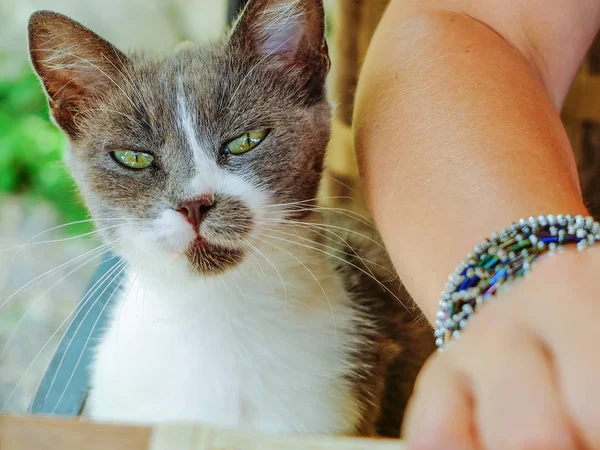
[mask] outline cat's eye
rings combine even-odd
[[[112,153],[116,161],[126,167],[133,169],[144,169],[150,167],[154,161],[154,157],[150,154],[131,150],[117,150]]]
[[[223,152],[227,154],[239,155],[247,152],[257,146],[268,134],[268,130],[264,129],[255,130],[249,131],[225,145]]]

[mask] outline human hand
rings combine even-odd
[[[599,287],[600,253],[594,248],[582,253],[567,250],[561,255],[545,257],[535,264],[527,278],[516,282],[479,311],[458,339],[443,352],[433,355],[422,370],[405,420],[404,435],[411,450],[436,449],[451,450],[539,449],[550,450],[600,449],[600,360],[598,351],[600,310]]]

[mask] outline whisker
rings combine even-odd
[[[91,236],[98,234],[104,231],[122,226],[124,224],[118,224],[112,226],[99,229],[89,232],[75,236],[64,238],[49,240],[42,241],[32,242],[17,246],[6,249],[0,250],[0,254],[8,252],[17,250],[28,247],[48,244],[53,243],[65,242],[82,238],[82,237]]]
[[[109,250],[106,250],[93,256],[69,272],[53,284],[33,301],[29,305],[9,335],[1,352],[0,353],[0,362],[2,361],[8,347],[17,332],[29,314],[48,293],[72,274],[85,266],[94,260],[104,255]]]
[[[348,196],[330,196],[328,197],[317,197],[309,199],[299,201],[284,203],[264,205],[263,207],[259,208],[260,209],[276,208],[284,206],[289,206],[302,205],[306,203],[309,203],[321,200],[333,200],[338,199],[353,200],[353,198]]]
[[[394,274],[389,269],[371,260],[361,257],[355,249],[348,242],[335,232],[325,229],[324,231],[334,235],[337,238],[347,247],[353,252],[351,253],[342,250],[308,238],[296,235],[297,236],[302,239],[322,246],[329,249],[351,257],[355,257],[360,261],[368,272],[374,277],[375,277],[367,262],[384,270],[392,274]],[[320,228],[308,226],[302,223],[298,223],[292,226],[299,226],[307,230],[311,233],[315,233],[327,240],[331,239],[329,237],[317,230]],[[269,230],[290,235],[293,235],[290,233],[286,233],[279,229],[269,228]]]
[[[316,223],[307,221],[303,221],[292,219],[287,219],[267,218],[262,220],[270,221],[273,222],[278,221],[282,223],[289,223],[313,227],[317,227],[321,229],[329,228],[353,234],[365,239],[374,244],[382,250],[387,253],[387,249],[378,241],[369,236],[355,230],[331,224],[325,223]],[[260,220],[262,219],[258,219],[257,222]]]
[[[311,246],[280,237],[263,234],[260,234],[268,239],[275,239],[299,245],[306,248],[311,249],[330,256],[343,262],[355,268],[371,278],[383,289],[395,298],[406,310],[410,312],[404,303],[398,298],[396,294],[392,291],[380,281],[376,278],[372,277],[368,272],[356,265],[336,255],[330,253],[321,249]]]
[[[287,286],[284,280],[279,271],[275,266],[257,247],[250,243],[247,239],[241,238],[243,242],[244,242],[255,251],[264,258],[269,265],[274,269],[281,281],[284,291],[286,304],[288,300],[288,295]]]
[[[255,270],[256,272],[256,266],[258,266],[258,268],[262,273],[263,277],[268,283],[274,296],[276,295],[276,292],[271,280],[266,274],[262,266],[256,257],[254,252],[252,251],[248,253],[252,259]],[[240,236],[242,235],[238,235],[238,239],[242,239],[242,240],[247,246],[247,242]]]
[[[296,237],[303,240],[322,247],[351,257],[355,257],[359,259],[363,264],[368,271],[374,276],[370,269],[366,263],[368,262],[374,265],[379,266],[379,264],[369,260],[367,260],[359,256],[354,249],[350,247],[355,253],[350,253],[342,250],[300,235],[287,232],[277,228],[266,228],[267,231],[271,231],[293,237]],[[321,233],[307,227],[306,228],[309,232],[318,234],[326,239],[330,239],[328,237]],[[380,267],[385,269],[385,267],[381,266]],[[293,226],[299,226],[298,224]]]
[[[374,223],[365,216],[348,209],[342,208],[331,207],[317,206],[312,207],[301,207],[294,209],[279,211],[281,213],[296,213],[309,211],[316,212],[330,212],[340,214],[347,217],[355,220],[371,228],[376,229]]]
[[[63,390],[52,411],[53,415],[62,401],[75,374],[83,356],[85,352],[96,327],[106,308],[110,303],[110,301],[114,295],[120,288],[125,278],[122,278],[109,297],[106,302],[103,306],[94,323],[89,333],[84,346],[81,352],[73,370]],[[116,276],[115,274],[115,278],[121,275],[126,268],[122,268]],[[110,284],[105,288],[105,290],[97,297],[99,298],[102,296]],[[85,316],[82,321],[83,322],[85,320]],[[91,309],[87,312],[91,311]]]
[[[104,289],[98,296],[81,320],[69,342],[62,356],[53,378],[48,389],[45,399],[46,400],[54,385],[56,380],[56,377],[67,353],[73,341],[74,337],[77,333],[98,299],[100,299],[106,290],[115,279],[116,275],[112,280],[108,281],[113,274],[118,270],[125,267],[126,263],[123,259],[112,267],[97,281],[88,290],[79,303],[61,324],[59,330],[74,313],[73,320],[75,320],[87,304],[93,297],[96,292],[106,283],[106,287]]]
[[[290,252],[276,245],[271,242],[266,241],[259,238],[255,238],[258,240],[266,244],[270,245],[279,250],[287,254],[293,258],[305,268],[317,283],[322,291],[328,304],[332,317],[334,328],[334,333],[337,334],[337,325],[334,312],[333,307],[329,298],[322,284],[318,279],[314,273],[310,270],[307,265]]]
[[[58,266],[38,276],[31,280],[11,294],[0,306],[0,310],[13,298],[22,291],[35,282],[57,271],[64,267],[69,265],[78,260],[87,256],[92,253],[97,252],[97,251],[114,245],[114,242],[101,245],[96,248],[74,258],[69,261]],[[126,238],[122,238],[115,240],[115,242],[120,241]]]
[[[48,345],[52,342],[52,340],[58,333],[64,324],[68,321],[68,316],[67,318],[45,343],[29,365],[11,392],[3,405],[2,410],[6,410],[6,408],[12,398],[24,380],[25,378],[44,351]],[[95,301],[98,301],[98,297]]]

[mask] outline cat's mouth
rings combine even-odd
[[[203,236],[199,234],[191,243],[186,253],[186,255],[194,269],[203,274],[216,275],[220,274],[227,270],[232,269],[243,261],[246,252],[241,248],[236,248],[219,244],[208,240]]]

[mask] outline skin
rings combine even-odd
[[[587,214],[580,192],[573,154],[558,114],[576,71],[600,25],[600,3],[591,0],[550,2],[518,0],[506,2],[500,0],[462,1],[392,0],[372,41],[358,87],[354,123],[359,162],[369,204],[396,267],[410,293],[432,322],[448,275],[477,242],[519,218],[551,213]],[[597,381],[600,369],[597,355],[600,277],[600,249],[594,248],[580,254],[573,250],[538,261],[530,275],[477,314],[459,341],[445,352],[434,355],[422,370],[403,431],[411,449],[600,449],[600,389]]]

